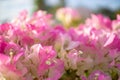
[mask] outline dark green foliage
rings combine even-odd
[[[59,80],[80,80],[80,77],[76,75],[76,70],[74,70],[68,69],[70,70],[66,70],[66,71],[63,75]]]

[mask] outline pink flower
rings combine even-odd
[[[0,54],[0,77],[1,75],[0,79],[3,78],[3,79],[12,80],[24,80],[23,76],[22,75],[21,71],[20,71],[16,68],[17,66],[17,64],[16,64],[21,56],[24,54],[22,53],[20,53],[14,56],[11,54],[11,56],[3,55],[5,54]],[[12,58],[12,56],[13,56],[13,57]]]
[[[35,44],[31,46],[29,51],[29,47],[25,46],[26,47],[25,51],[26,49],[25,54],[25,55],[23,59],[21,65],[22,63],[22,68],[20,69],[24,68],[27,69],[27,73],[26,71],[25,76],[29,79],[27,80],[31,79],[38,78],[39,74],[38,76],[38,67],[40,63],[39,52],[42,47],[40,44]],[[41,71],[41,73],[42,73],[42,72]],[[33,76],[35,77],[32,77]]]
[[[70,19],[76,20],[74,19],[79,19],[80,17],[79,12],[78,14],[77,10],[70,8],[62,8],[58,9],[58,11],[56,13],[56,17],[61,20],[64,19],[68,19],[66,18],[70,17]]]
[[[21,44],[26,45],[33,45],[34,43],[34,39],[29,36],[23,36],[21,40]]]
[[[52,15],[50,14],[48,14],[44,11],[40,10],[40,11],[35,12],[32,16],[28,22],[29,23],[34,25],[38,27],[43,27],[41,26],[48,27],[51,23],[51,19]]]
[[[86,77],[82,75],[81,78],[81,80],[87,80],[87,78]]]
[[[4,41],[0,39],[0,53],[4,53],[5,49],[7,45],[7,42]]]
[[[60,79],[60,78],[64,72],[64,62],[62,60],[56,59],[55,61],[55,65],[51,67],[49,71],[48,78],[45,80],[56,80]]]
[[[75,50],[71,50],[67,56],[68,58],[69,63],[69,67],[73,68],[71,69],[76,69],[77,67],[78,60],[80,57],[79,56],[80,54]]]
[[[116,49],[120,50],[120,46],[117,44],[120,44],[120,39],[118,35],[113,33],[109,35],[107,40],[105,44],[104,43],[104,47],[109,47],[111,49]]]
[[[19,15],[18,20],[23,21],[27,19],[28,12],[26,11],[28,10],[24,10],[22,11],[21,11]]]
[[[20,49],[21,49],[20,46],[12,42],[9,42],[5,48],[4,52],[6,53],[4,54],[10,54],[8,53],[13,52],[15,54],[19,53]]]
[[[17,30],[16,28],[13,32],[12,36],[9,38],[13,39],[11,40],[21,46],[29,45],[30,46],[34,44],[34,39],[33,39],[31,35],[30,37],[30,33],[32,32],[28,32],[23,30],[23,32],[19,27]]]
[[[100,71],[96,71],[92,72],[88,78],[88,80],[112,80],[109,75],[106,74]]]
[[[41,48],[39,52],[40,63],[39,66],[38,70],[40,71],[37,71],[41,74],[45,74],[43,73],[55,64],[54,61],[55,56],[56,58],[56,53],[55,52],[52,48],[52,46],[48,46]]]
[[[92,26],[98,29],[102,29],[100,28],[104,29],[102,28],[112,30],[112,24],[111,20],[107,17],[105,17],[101,14],[97,15],[92,14],[92,18],[91,19],[87,19],[86,22],[86,23],[88,26]]]
[[[79,21],[80,20],[80,16],[78,12],[77,11],[77,10],[70,8],[61,8],[57,10],[56,14],[56,18],[60,21],[61,21],[65,28],[66,27],[72,26],[72,23],[76,21]]]
[[[6,33],[12,28],[12,24],[8,23],[3,23],[5,24],[1,24],[0,27],[0,34]]]
[[[115,30],[119,30],[120,26],[119,28],[120,24],[120,15],[117,15],[117,19],[112,21],[112,28]]]

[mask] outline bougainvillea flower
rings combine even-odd
[[[43,73],[48,69],[54,65],[54,59],[56,55],[55,51],[51,48],[53,47],[51,46],[46,47],[48,46],[41,48],[39,53],[40,63],[38,71],[39,69],[39,73],[43,72],[41,73]]]
[[[92,73],[91,74],[88,78],[88,80],[112,80],[109,75],[106,74],[100,71],[95,71]]]
[[[16,68],[17,67],[17,64],[16,64],[19,59],[23,55],[23,53],[20,53],[14,56],[11,51],[10,56],[7,56],[7,55],[3,54],[0,53],[0,78],[2,80],[6,79],[6,80],[24,80],[24,78],[22,77],[22,74],[21,71],[20,71]],[[1,78],[2,78],[2,79]]]

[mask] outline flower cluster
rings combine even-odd
[[[100,14],[96,15],[92,14],[90,19],[89,17],[84,23],[80,23],[75,27],[72,25],[68,27],[68,23],[68,21],[70,25],[74,20],[79,20],[80,18],[79,14],[75,11],[71,9],[67,8],[63,8],[57,11],[57,19],[60,20],[65,19],[65,22],[60,24],[61,23],[56,22],[56,19],[53,19],[52,15],[40,10],[40,11],[36,12],[30,17],[28,16],[27,11],[22,11],[18,17],[11,22],[10,23],[6,23],[0,24],[0,80],[120,80],[120,15],[117,15],[117,19],[116,20],[112,20]]]

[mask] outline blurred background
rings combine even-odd
[[[27,10],[29,13],[30,16],[34,11],[36,11],[40,9],[45,10],[49,13],[50,13],[54,14],[57,9],[61,7],[69,7],[77,9],[82,17],[83,18],[89,17],[91,13],[95,13],[96,14],[101,13],[105,15],[105,16],[109,16],[111,19],[115,19],[116,18],[116,14],[120,14],[120,0],[90,0],[92,1],[88,0],[0,0],[0,23],[5,23],[3,22],[9,21],[15,17],[23,10]]]

